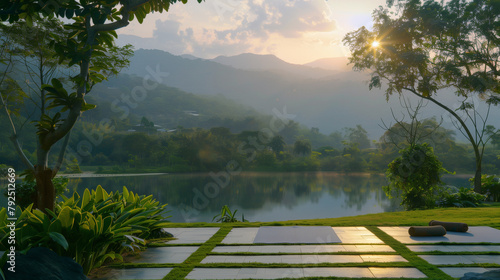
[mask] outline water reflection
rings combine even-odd
[[[78,180],[72,180],[70,188],[82,193],[84,188],[94,188],[99,184],[109,191],[121,191],[122,186],[140,194],[152,194],[163,203],[168,203],[173,222],[210,222],[223,205],[227,204],[232,209],[239,209],[237,217],[241,218],[240,214],[244,212],[246,220],[255,221],[275,221],[297,219],[306,219],[348,216],[389,211],[394,211],[398,204],[387,199],[381,188],[386,182],[385,177],[378,175],[346,175],[324,172],[318,173],[243,173],[231,176],[227,185],[222,188],[216,188],[213,183],[207,188],[207,184],[214,182],[214,178],[206,174],[187,174],[152,176],[83,178]]]

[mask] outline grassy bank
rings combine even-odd
[[[395,212],[390,212],[335,218],[282,221],[280,222],[264,222],[234,223],[230,225],[237,227],[270,226],[273,225],[279,226],[300,225],[350,226],[399,226],[422,225],[427,225],[430,220],[437,220],[463,222],[473,226],[490,226],[500,229],[500,203],[494,203],[475,208],[439,208],[428,210],[422,210]],[[210,227],[215,226],[220,227],[221,223],[172,223],[170,227],[196,227],[205,226]]]

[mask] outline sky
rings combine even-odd
[[[119,31],[119,44],[130,43],[139,48],[164,50],[176,55],[187,54],[209,59],[221,55],[230,56],[243,53],[272,54],[290,63],[303,64],[322,58],[349,56],[347,49],[341,42],[345,34],[362,26],[370,27],[372,23],[371,14],[379,5],[385,5],[385,0],[209,0],[199,3],[195,0],[189,0],[187,4],[178,3],[171,6],[167,13],[156,13],[148,15],[142,24],[135,21]]]

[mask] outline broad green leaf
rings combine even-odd
[[[67,207],[67,206],[63,208],[59,214],[58,219],[61,223],[61,226],[64,228],[70,229],[73,224],[74,220],[74,217],[73,212],[70,207]]]
[[[84,209],[90,201],[91,199],[91,197],[89,189],[86,188],[84,191],[84,193],[82,199],[81,209]]]
[[[66,250],[68,250],[69,245],[65,237],[61,234],[57,232],[49,232],[49,235],[52,240],[63,247]]]

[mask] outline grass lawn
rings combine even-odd
[[[261,222],[239,223],[234,223],[226,224],[235,227],[281,226],[299,225],[330,226],[404,226],[427,225],[430,220],[434,220],[453,221],[466,223],[471,226],[489,226],[500,229],[500,203],[494,203],[475,208],[440,208],[428,210],[422,210],[395,212],[389,212],[346,217],[321,219],[296,220],[277,222]],[[170,227],[220,227],[221,223],[172,223]]]

